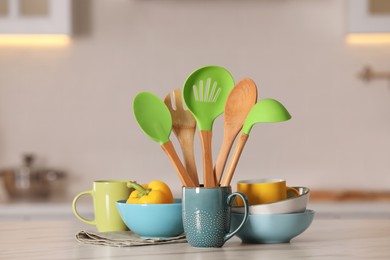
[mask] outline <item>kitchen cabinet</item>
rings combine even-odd
[[[0,34],[17,34],[21,35],[30,34],[63,34],[68,35],[71,33],[72,25],[71,18],[72,20],[71,11],[71,0],[33,0],[35,1],[27,0],[0,0]]]
[[[389,1],[385,0],[348,0],[348,33],[390,33],[390,6]]]

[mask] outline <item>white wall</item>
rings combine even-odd
[[[318,188],[345,188],[390,189],[390,87],[387,81],[374,81],[368,84],[357,78],[356,74],[367,64],[378,70],[390,70],[390,46],[348,46],[344,40],[346,16],[345,2],[338,0],[282,0],[278,1],[232,0],[197,1],[193,0],[120,0],[112,1],[99,0],[95,1],[77,1],[75,13],[76,31],[70,46],[62,48],[0,47],[0,167],[19,165],[21,153],[34,151],[47,166],[64,169],[70,174],[68,196],[91,187],[91,182],[96,179],[134,179],[144,183],[156,178],[166,181],[179,195],[180,182],[160,147],[141,133],[132,114],[132,99],[139,91],[151,91],[162,97],[175,88],[182,86],[189,73],[199,67],[212,64],[226,67],[237,80],[246,77],[252,77],[257,83],[261,98],[270,97],[281,101],[293,116],[292,120],[284,123],[268,125],[256,125],[252,131],[233,180],[266,177],[285,177],[289,184]],[[222,138],[222,118],[218,118],[214,128],[214,160]],[[196,135],[198,168],[201,168],[199,139]]]

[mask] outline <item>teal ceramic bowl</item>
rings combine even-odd
[[[182,217],[182,204],[180,199],[175,199],[175,202],[170,204],[127,204],[125,200],[117,201],[117,207],[122,219],[128,228],[135,233],[144,238],[166,238],[178,236],[184,232]]]
[[[315,211],[307,209],[305,212],[284,214],[267,214],[249,215],[248,220],[236,235],[241,239],[243,243],[254,243],[258,244],[275,243],[288,243],[293,238],[301,234],[309,227],[313,220]],[[241,223],[243,214],[239,213],[232,213],[232,221],[231,228],[234,229]]]

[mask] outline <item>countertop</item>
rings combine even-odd
[[[61,200],[37,201],[0,201],[0,220],[45,220],[74,219],[75,217],[72,211],[72,202],[68,200],[67,201]],[[308,208],[316,211],[316,218],[386,218],[390,219],[390,202],[377,202],[363,201],[341,202],[315,202],[309,201]],[[78,213],[87,218],[93,217],[93,212],[92,201],[86,200],[77,204]]]
[[[58,259],[151,259],[155,258],[160,260],[191,259],[247,259],[370,259],[390,259],[390,219],[378,219],[374,220],[360,219],[315,219],[309,229],[289,243],[256,245],[242,244],[239,239],[235,237],[230,240],[221,248],[202,249],[192,248],[188,243],[120,248],[82,244],[75,240],[75,233],[85,227],[81,224],[74,220],[16,221],[0,221],[0,259],[49,259],[53,260]]]
[[[82,223],[72,216],[70,205],[66,204],[51,208],[50,212],[57,211],[58,214],[47,216],[47,211],[51,206],[43,203],[37,207],[31,206],[28,210],[36,210],[33,217],[12,219],[12,214],[19,214],[25,205],[21,204],[10,210],[10,205],[0,207],[0,215],[3,209],[9,209],[7,217],[3,217],[0,222],[0,259],[68,259],[154,259],[216,259],[303,259],[390,259],[390,203],[360,203],[336,204],[332,203],[312,204],[308,207],[317,212],[312,224],[304,233],[293,239],[290,243],[254,245],[244,244],[236,237],[232,238],[221,248],[201,249],[193,248],[186,243],[122,248],[80,244],[75,238],[75,234],[81,230],[95,230],[92,226]]]

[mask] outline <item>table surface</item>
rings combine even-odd
[[[308,229],[289,243],[277,244],[258,244],[254,245],[244,244],[236,237],[232,238],[221,248],[200,249],[192,247],[186,243],[178,244],[157,245],[120,248],[81,244],[75,238],[75,234],[82,229],[94,230],[75,219],[66,219],[56,220],[52,219],[12,220],[0,220],[0,259],[52,259],[128,259],[132,257],[139,259],[167,259],[171,260],[180,259],[234,259],[245,258],[245,260],[254,259],[368,259],[390,259],[390,218],[386,217],[360,218],[325,218],[320,216],[316,218]]]

